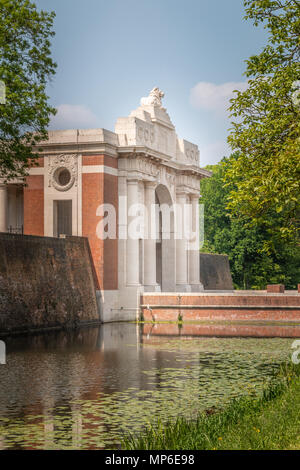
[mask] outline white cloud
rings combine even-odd
[[[219,162],[224,156],[229,156],[231,152],[231,150],[229,146],[226,141],[226,140],[222,141],[219,141],[212,143],[200,148],[200,163],[201,167],[203,167],[209,164],[215,164]]]
[[[53,130],[68,129],[72,129],[89,128],[98,127],[98,119],[96,115],[87,107],[83,105],[78,105],[62,104],[57,107],[57,114],[51,118],[50,124],[49,128]]]
[[[220,114],[224,114],[228,108],[230,104],[229,100],[234,96],[233,90],[245,91],[247,87],[247,82],[228,82],[218,85],[208,82],[199,82],[196,86],[191,89],[190,96],[190,102],[195,108],[214,111]]]

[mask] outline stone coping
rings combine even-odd
[[[139,308],[149,310],[149,306],[151,310],[179,309],[177,310],[258,310],[256,309],[263,310],[281,310],[279,309],[288,310],[300,310],[300,305],[226,305],[220,305],[216,304],[212,305],[185,305],[173,304],[167,305],[157,304],[159,305],[152,304],[146,305],[148,304],[143,304]]]
[[[283,293],[271,293],[264,290],[257,291],[251,290],[236,290],[232,291],[212,290],[207,290],[209,291],[195,292],[145,292],[140,295],[143,296],[161,297],[168,296],[192,297],[215,296],[265,296],[269,297],[274,296],[278,297],[291,296],[295,296],[293,295],[299,296],[298,290],[287,290]]]

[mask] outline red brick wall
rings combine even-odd
[[[296,310],[284,310],[284,308],[276,310],[252,309],[245,310],[231,309],[213,309],[208,310],[202,309],[195,309],[191,310],[181,309],[164,309],[153,309],[152,312],[144,308],[144,321],[170,321],[177,322],[179,314],[180,314],[184,321],[291,321],[300,322],[300,309]]]
[[[96,273],[100,287],[103,289],[103,241],[98,239],[96,235],[96,228],[97,222],[96,211],[98,206],[103,203],[103,174],[82,174],[82,175],[82,236],[88,237]]]
[[[34,168],[39,167],[44,167],[44,158],[45,157],[41,156],[37,158],[32,160],[30,166],[30,167]]]
[[[178,296],[178,294],[158,295],[144,294],[141,298],[141,305],[150,305],[151,309],[143,308],[143,313],[145,321],[177,321],[179,315],[186,321],[218,320],[225,321],[223,320],[250,321],[254,320],[273,321],[300,321],[300,295],[296,293],[293,295],[278,294],[246,295],[235,294],[227,295],[218,295],[210,294],[192,295],[186,294]],[[184,306],[196,306],[192,309],[186,308],[180,308],[179,305]],[[165,306],[171,307],[173,304],[174,308],[162,308]],[[202,308],[196,308],[197,305]]]
[[[105,239],[104,242],[104,289],[113,290],[118,288],[118,239]],[[105,203],[111,204],[115,207],[116,211],[116,236],[118,229],[118,181],[117,177],[112,175],[104,174],[104,199]]]
[[[118,180],[117,176],[101,173],[82,173],[82,235],[88,237],[97,277],[101,289],[110,290],[114,290],[118,289],[118,239],[110,239],[102,240],[97,237],[96,231],[97,225],[101,219],[96,213],[98,206],[104,203],[111,204],[115,207],[117,217],[118,205]],[[117,168],[117,159],[103,155],[97,155],[95,156],[83,156],[83,166],[88,165],[103,165]]]
[[[118,162],[116,158],[105,155],[88,155],[84,156],[83,154],[82,159],[82,164],[83,166],[92,165],[105,165],[114,168],[118,168]]]
[[[44,175],[33,175],[26,178],[27,185],[24,189],[24,233],[28,235],[35,235],[44,236]]]
[[[269,284],[271,285],[267,285],[267,292],[270,293],[284,293],[285,287],[283,284]]]
[[[296,305],[300,307],[300,297],[295,289],[295,293],[291,295],[279,294],[241,294],[235,293],[224,295],[221,294],[217,295],[213,293],[205,293],[197,295],[183,294],[150,294],[144,293],[142,296],[142,304],[159,305],[191,305],[195,306],[199,305],[203,306],[207,305],[222,306],[266,306],[264,305],[273,306]]]

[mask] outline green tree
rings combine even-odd
[[[55,114],[55,109],[48,105],[48,97],[45,91],[47,82],[55,73],[56,64],[52,61],[50,49],[51,44],[49,39],[54,35],[52,29],[54,14],[43,11],[38,11],[35,4],[27,0],[0,0],[0,80],[5,83],[6,93],[6,102],[0,105],[0,177],[7,179],[26,174],[26,170],[33,162],[37,156],[36,149],[38,142],[47,138],[47,129],[51,114]]]
[[[282,282],[289,288],[296,288],[298,280],[298,268],[300,260],[300,248],[295,248],[281,240],[277,241],[276,248],[271,254],[261,249],[269,240],[271,235],[261,224],[249,224],[247,219],[231,213],[227,208],[229,196],[236,183],[225,184],[227,174],[238,159],[240,154],[234,154],[229,158],[224,158],[219,164],[207,167],[212,173],[212,177],[201,181],[201,201],[204,205],[205,219],[205,238],[204,245],[201,251],[213,253],[227,254],[229,258],[233,281],[236,288],[249,289],[264,289],[266,284]],[[281,218],[280,214],[275,213],[274,217]]]
[[[239,151],[239,156],[232,164],[227,174],[227,184],[236,183],[231,192],[228,205],[232,212],[248,218],[251,223],[263,225],[270,234],[270,241],[264,246],[269,250],[273,250],[279,238],[297,244],[299,224],[300,168],[300,108],[299,104],[300,52],[300,2],[296,0],[244,0],[246,11],[246,19],[252,19],[255,26],[263,23],[269,34],[269,41],[260,54],[250,57],[246,62],[247,66],[245,75],[249,78],[247,91],[237,93],[231,104],[231,115],[235,120],[228,139],[233,149]],[[279,225],[274,213],[281,214]]]

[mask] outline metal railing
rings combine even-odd
[[[10,225],[8,228],[7,232],[13,234],[18,234],[23,235],[24,233],[24,229],[23,225],[15,227],[14,227]]]

